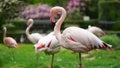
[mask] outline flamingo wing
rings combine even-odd
[[[77,42],[79,41],[75,38],[68,32],[68,34],[67,32],[64,36],[64,38],[66,41],[64,42],[68,44],[64,44],[66,49],[66,47],[69,49],[70,49],[75,52],[83,52],[91,50],[89,49],[91,48],[86,45],[81,43],[82,42]],[[68,48],[68,47],[69,47],[70,48]]]
[[[66,49],[67,48],[72,49],[76,49],[76,51],[79,47],[79,51],[82,51],[81,49],[85,50],[84,51],[88,51],[93,49],[94,48],[98,48],[103,47],[102,44],[103,46],[103,42],[93,34],[90,32],[81,28],[75,27],[70,27],[68,28],[63,31],[63,36],[62,34],[64,41]]]

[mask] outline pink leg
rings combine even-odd
[[[82,63],[81,65],[80,63],[78,68],[82,68]]]
[[[51,67],[49,68],[53,68],[54,56],[54,54],[52,54],[52,56]]]
[[[78,68],[82,68],[82,64],[81,57],[81,53],[79,53],[79,63],[80,61]]]

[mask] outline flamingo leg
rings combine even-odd
[[[79,53],[79,67],[77,68],[82,68],[82,64],[81,57],[81,53]]]
[[[38,53],[36,53],[36,66],[38,66]]]
[[[90,52],[86,53],[89,55],[88,58],[88,62],[90,62]]]
[[[50,68],[53,68],[54,56],[54,54],[52,54],[51,66]]]

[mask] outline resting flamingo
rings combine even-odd
[[[44,37],[39,40],[40,41],[33,46],[35,46],[35,50],[36,54],[39,52],[44,51],[46,54],[51,55],[52,55],[51,68],[53,68],[54,54],[58,52],[59,52],[60,48],[60,47],[59,43],[54,34],[54,32],[51,32],[51,33]],[[38,63],[38,62],[37,60],[37,65]],[[37,59],[38,60],[38,56]]]
[[[26,30],[26,35],[29,40],[33,43],[37,43],[38,42],[40,38],[43,38],[41,37],[43,36],[38,33],[34,33],[30,34],[29,31],[32,26],[34,22],[33,19],[29,19],[27,23],[28,26]]]
[[[113,46],[111,45],[110,45],[104,42],[97,37],[92,33],[84,29],[78,27],[74,27],[73,25],[73,27],[69,27],[65,29],[61,34],[60,30],[61,26],[67,14],[66,13],[65,9],[62,7],[57,6],[52,8],[51,8],[50,12],[51,16],[51,18],[50,18],[52,22],[55,22],[55,18],[54,17],[59,13],[57,12],[61,12],[62,13],[60,18],[58,20],[56,24],[55,25],[54,29],[55,35],[58,40],[60,44],[61,45],[65,48],[71,50],[75,53],[79,53],[79,63],[80,61],[79,65],[79,68],[82,68],[81,53],[89,52],[90,51],[94,49],[110,48]]]
[[[4,26],[3,29],[4,33],[3,31],[3,40],[4,44],[6,44],[8,48],[18,48],[19,46],[17,42],[16,43],[16,39],[15,41],[12,37],[6,37],[7,28]],[[11,54],[12,54],[12,53],[11,52]]]
[[[87,30],[91,32],[97,36],[97,37],[101,37],[105,35],[105,33],[101,28],[94,26],[89,25]]]

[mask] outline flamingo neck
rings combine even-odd
[[[61,16],[57,22],[54,28],[54,31],[56,36],[59,41],[61,41],[62,37],[61,39],[61,34],[60,29],[63,22],[66,16],[66,12],[65,9],[61,8],[59,9],[62,11],[62,15]]]
[[[31,24],[27,27],[26,31],[26,35],[29,36],[30,35],[29,31],[33,24],[33,22],[31,22]]]
[[[7,30],[5,28],[3,34],[3,40],[6,36],[6,34]]]

